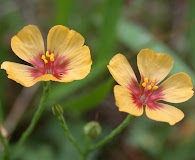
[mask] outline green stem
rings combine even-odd
[[[33,130],[35,126],[40,118],[45,106],[45,101],[46,103],[49,94],[49,90],[50,82],[44,82],[44,89],[42,97],[39,104],[38,108],[33,117],[30,124],[24,133],[23,133],[18,142],[17,145],[18,146],[22,145],[24,142],[29,136]]]
[[[69,130],[65,120],[63,116],[62,115],[57,117],[60,122],[65,134],[69,140],[72,144],[83,157],[84,153],[85,152],[83,152],[78,144],[74,138]]]
[[[115,129],[107,136],[102,140],[91,147],[90,146],[89,151],[91,151],[96,150],[96,149],[101,147],[110,141],[117,135],[129,124],[133,117],[132,115],[128,115],[120,125]]]
[[[9,145],[7,139],[3,137],[2,133],[1,132],[0,130],[0,140],[3,146],[4,151],[3,156],[4,160],[8,160],[9,158]]]

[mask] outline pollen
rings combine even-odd
[[[49,58],[51,59],[49,60],[53,62],[54,60],[54,54],[52,53]]]
[[[146,83],[144,81],[142,84],[142,87],[146,87]]]
[[[155,86],[151,89],[156,90],[158,89],[158,86]]]
[[[44,62],[46,65],[49,61],[52,62],[55,60],[54,55],[52,52],[50,55],[49,51],[45,51],[47,52],[41,56],[41,58]]]
[[[49,51],[46,51],[46,57],[50,57]]]
[[[45,55],[42,55],[41,58],[44,62],[44,63],[48,63],[48,60],[47,60]]]
[[[152,88],[151,84],[150,86],[149,84],[147,87],[148,90],[151,90]]]
[[[144,81],[147,85],[148,81],[148,78],[144,78]]]
[[[157,78],[152,78],[151,80],[146,77],[143,79],[143,82],[141,84],[142,87],[147,89],[149,92],[150,90],[154,91],[158,89],[158,86],[155,85],[156,79]]]

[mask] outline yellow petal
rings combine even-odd
[[[36,26],[32,25],[28,25],[18,32],[18,34],[14,36],[11,40],[11,46],[13,51],[18,57],[27,62],[31,63],[31,61],[32,61],[40,55],[38,54],[42,54],[45,52],[44,48],[44,44],[42,36],[39,30]]]
[[[43,74],[45,75],[41,75],[41,76],[36,78],[34,81],[36,83],[40,81],[51,81],[49,80],[54,81],[60,82],[62,81],[58,79],[51,74]]]
[[[73,30],[69,30],[67,27],[60,25],[58,25],[51,28],[48,34],[47,41],[47,50],[48,50],[53,53],[57,55],[57,54],[60,55],[68,54],[75,51],[77,49],[82,47],[84,43],[84,38],[80,34]]]
[[[137,57],[137,62],[138,68],[140,72],[141,77],[143,78],[147,77],[145,78],[151,79],[156,78],[156,82],[158,83],[166,77],[170,71],[173,65],[173,61],[171,57],[167,54],[159,53],[158,54],[153,51],[149,49],[142,49],[139,53]]]
[[[2,63],[1,68],[1,69],[5,69],[8,75],[8,79],[9,78],[26,87],[30,87],[36,83],[34,80],[34,78],[32,77],[30,72],[28,71],[33,68],[31,67],[26,65],[18,64],[20,63],[8,62],[6,61]]]
[[[128,87],[131,82],[133,81],[137,81],[136,77],[133,70],[125,56],[122,55],[122,54],[118,54],[114,56],[110,61],[108,66],[107,66],[111,74],[117,83],[124,87]]]
[[[133,103],[133,99],[132,99],[130,90],[119,85],[115,85],[114,89],[114,93],[116,102],[116,106],[118,106],[119,110],[119,111],[126,112],[130,114],[135,116],[139,116],[143,114],[143,107],[139,107],[139,108]]]
[[[165,122],[170,123],[168,124],[173,125],[178,122],[182,120],[184,116],[184,113],[180,110],[170,105],[161,103],[157,103],[158,105],[159,106],[153,109],[150,109],[147,105],[146,108],[146,114],[150,119],[158,121]]]
[[[11,62],[6,62],[8,61],[4,62],[3,62],[1,66],[1,69],[5,69],[8,75],[8,79],[9,78],[24,86],[25,87],[30,87],[34,85],[36,83],[40,81],[48,81],[53,80],[51,81],[56,81],[60,82],[61,80],[58,79],[51,74],[47,74],[39,76],[40,77],[35,78],[31,75],[33,75],[31,71],[36,70],[35,68],[25,65],[17,63]]]
[[[192,97],[194,93],[193,88],[192,82],[190,76],[185,73],[181,72],[183,73],[180,73],[173,75],[163,82],[160,87],[163,87],[162,94],[164,94],[163,99],[164,100],[168,102],[174,103],[178,103],[186,101]]]
[[[67,59],[69,63],[68,62],[67,70],[67,74],[66,74],[62,76],[60,81],[63,82],[69,82],[75,80],[79,80],[85,78],[89,73],[91,69],[91,66],[92,62],[89,48],[86,46],[81,47],[83,48],[78,49],[71,53],[66,56]]]

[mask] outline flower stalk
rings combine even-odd
[[[84,153],[74,138],[70,131],[64,118],[62,114],[58,116],[56,116],[60,123],[62,127],[65,134],[69,140],[72,144],[77,150],[81,155],[84,155]]]
[[[102,140],[97,143],[89,148],[89,151],[92,151],[97,149],[101,147],[110,141],[124,129],[131,121],[133,117],[132,115],[128,115],[121,124],[117,127],[107,136]]]
[[[9,144],[6,138],[2,135],[1,131],[0,130],[0,142],[2,143],[3,147],[4,150],[3,155],[4,160],[9,160]]]
[[[44,82],[44,89],[42,97],[39,104],[38,108],[33,117],[30,124],[26,130],[24,133],[23,131],[23,133],[19,140],[17,144],[19,146],[23,144],[24,142],[29,136],[33,130],[35,126],[40,118],[43,112],[45,105],[46,102],[49,95],[50,82]]]

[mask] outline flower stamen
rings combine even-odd
[[[142,84],[142,87],[146,87],[146,83],[144,81]]]
[[[48,62],[48,60],[47,60],[45,55],[42,55],[41,58],[44,62],[46,65]]]
[[[153,77],[150,83],[149,82],[148,84],[149,80],[146,76],[143,81],[143,83],[141,83],[142,87],[144,87],[145,88],[146,86],[148,91],[153,90],[157,90],[158,88],[159,87],[155,85],[156,79],[154,78]]]
[[[144,78],[144,81],[147,85],[148,81],[148,78]]]
[[[149,90],[153,89],[152,88],[152,85],[148,85],[147,88]]]
[[[45,56],[44,53],[41,57],[41,58],[44,62],[46,65],[49,61],[52,62],[55,60],[54,55],[52,52],[50,55],[49,51],[46,51]]]
[[[155,86],[151,89],[156,90],[158,89],[158,86]]]

